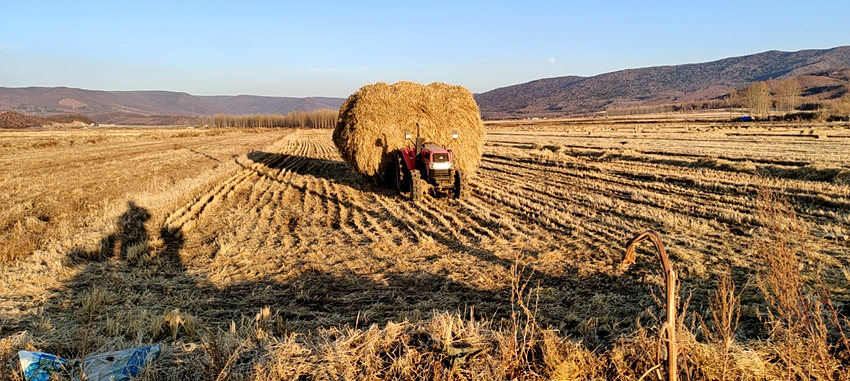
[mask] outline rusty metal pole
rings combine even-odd
[[[640,234],[627,243],[626,253],[622,262],[623,266],[627,266],[635,261],[636,257],[635,248],[642,240],[648,239],[653,243],[658,253],[665,279],[666,297],[666,321],[664,328],[667,340],[666,346],[667,352],[667,368],[669,381],[677,381],[678,377],[678,363],[677,365],[678,351],[676,333],[676,284],[677,278],[668,255],[661,242],[660,236],[656,231],[649,230]]]

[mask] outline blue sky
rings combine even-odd
[[[200,95],[346,96],[362,85],[378,81],[412,80],[422,82],[440,81],[464,85],[476,93],[541,78],[568,75],[592,75],[628,68],[701,62],[771,50],[821,49],[850,44],[850,2],[750,1],[710,2],[470,1],[244,1],[240,2],[198,1],[56,1],[52,2],[0,0],[5,17],[0,25],[0,87],[63,86],[107,90],[174,90]]]

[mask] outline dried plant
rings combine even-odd
[[[722,272],[713,296],[708,302],[712,324],[708,325],[700,318],[702,324],[701,329],[711,343],[716,343],[720,346],[721,360],[721,381],[728,380],[730,371],[731,352],[736,342],[736,336],[741,316],[741,295],[748,285],[744,285],[740,291],[736,292],[736,286],[731,273],[731,267]]]
[[[799,378],[836,379],[839,363],[833,353],[836,349],[829,339],[831,329],[836,329],[841,333],[841,343],[846,348],[846,341],[840,321],[832,305],[831,297],[824,287],[816,287],[822,284],[819,273],[814,271],[815,285],[804,277],[805,264],[809,259],[809,231],[798,218],[794,208],[784,199],[769,191],[761,191],[759,195],[759,218],[764,230],[755,243],[756,254],[764,266],[758,271],[757,285],[762,292],[769,306],[765,322],[777,344],[777,354],[785,366],[787,379]],[[829,318],[830,312],[833,316],[833,323],[839,323],[831,328]]]

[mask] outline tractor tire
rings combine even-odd
[[[469,182],[468,178],[464,172],[460,171],[455,171],[454,192],[454,199],[465,199],[469,197],[470,191]]]
[[[422,180],[420,175],[418,171],[415,170],[410,172],[410,196],[411,200],[415,202],[421,200],[425,196],[426,190],[426,183]]]
[[[406,167],[404,160],[401,153],[399,153],[397,159],[397,164],[395,174],[396,186],[397,190],[401,193],[410,191],[410,183],[411,179],[410,172]]]

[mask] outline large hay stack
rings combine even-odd
[[[376,181],[390,180],[394,174],[397,151],[412,144],[405,139],[405,131],[410,131],[415,139],[417,123],[426,142],[431,141],[442,145],[451,143],[448,147],[453,151],[457,168],[471,175],[478,166],[482,153],[484,131],[479,109],[471,92],[461,86],[455,86],[437,82],[426,85],[405,81],[392,84],[380,83],[365,86],[349,96],[340,109],[339,119],[333,134],[333,140],[344,160],[360,173]],[[458,139],[452,142],[452,133],[455,129],[459,134]]]

